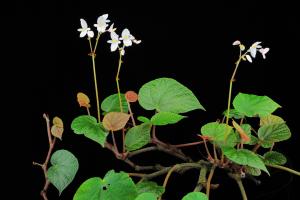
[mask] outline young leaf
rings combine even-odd
[[[240,93],[234,98],[233,103],[234,108],[238,111],[238,112],[243,114],[248,117],[253,117],[258,115],[261,116],[266,116],[270,114],[276,110],[276,109],[281,107],[280,105],[275,102],[270,98],[266,96],[260,96],[249,94]]]
[[[84,107],[88,108],[91,107],[90,104],[90,100],[88,96],[81,92],[77,93],[77,100],[79,104],[80,107]]]
[[[138,94],[133,91],[128,91],[125,93],[125,97],[127,101],[132,103],[137,101],[138,99]]]
[[[286,124],[287,123],[276,123],[274,124],[266,125],[259,128],[258,133],[258,135],[259,139],[265,142],[271,143],[283,141],[288,139],[291,137],[291,133],[290,130]]]
[[[136,185],[136,187],[138,194],[146,193],[147,192],[156,194],[157,196],[161,196],[165,191],[164,187],[163,186],[159,186],[156,182],[150,181],[141,181],[143,182],[138,182]]]
[[[248,166],[245,166],[245,171],[247,174],[251,174],[253,176],[260,176],[261,174],[261,170],[260,169]]]
[[[75,134],[84,134],[85,136],[86,137],[98,143],[99,143],[103,148],[108,134],[107,132],[101,124],[97,123],[96,117],[95,119],[94,117],[87,115],[83,115],[74,119],[71,124],[71,127]]]
[[[79,164],[77,158],[70,152],[66,150],[57,150],[52,156],[50,161],[52,165],[48,170],[47,173],[47,177],[52,184],[59,190],[59,194],[61,194],[64,189],[71,183],[75,176],[78,170]]]
[[[204,193],[200,192],[191,192],[189,193],[182,198],[182,200],[208,200],[208,198]]]
[[[235,129],[236,129],[240,136],[243,143],[251,142],[250,141],[250,137],[245,131],[242,127],[233,120],[232,119],[232,123]]]
[[[107,173],[103,179],[95,177],[91,178],[86,181],[79,187],[74,196],[73,200],[129,200],[134,200],[137,196],[137,192],[134,183],[131,178],[127,174],[123,172],[117,173],[112,170]]]
[[[286,122],[280,117],[275,115],[270,114],[272,115],[270,115],[263,117],[260,118],[260,126],[268,125],[278,123],[282,123]]]
[[[101,109],[106,112],[104,113],[115,112],[120,112],[120,107],[119,98],[118,94],[114,94],[107,97],[103,100],[101,104]],[[126,99],[124,94],[121,94],[121,99],[123,111],[125,113],[129,112],[128,111],[128,107]]]
[[[267,170],[265,165],[258,155],[251,151],[246,149],[237,149],[230,147],[225,147],[223,148],[222,149],[224,154],[227,158],[236,163],[241,165],[245,165],[263,170],[264,171],[268,174],[269,174],[268,170]]]
[[[197,109],[205,110],[192,92],[186,87],[175,80],[170,78],[160,78],[149,82],[143,85],[139,91],[139,102],[142,107],[147,110],[156,110],[160,112],[164,111],[167,112],[179,113],[183,113]]]
[[[55,125],[54,124],[51,128],[51,134],[55,137],[60,138],[58,139],[62,140],[62,136],[64,129],[64,128],[59,127]]]
[[[143,123],[143,124],[130,128],[126,134],[125,139],[125,145],[127,150],[129,151],[133,151],[139,149],[149,143],[151,138],[150,139],[151,123]]]
[[[230,109],[229,114],[229,118],[241,119],[245,117],[244,115],[240,113],[235,109]],[[224,116],[227,116],[227,111],[226,109],[223,113]]]
[[[274,151],[270,151],[270,152],[265,153],[263,157],[264,157],[264,160],[265,164],[276,165],[284,165],[287,161],[286,157],[282,154],[278,152]]]
[[[77,190],[73,198],[73,200],[99,200],[102,189],[101,185],[103,184],[103,180],[102,179],[97,177],[92,177],[94,178],[91,178],[82,183],[78,189]]]
[[[57,126],[58,127],[63,128],[64,127],[63,124],[63,120],[62,122],[61,118],[57,117],[54,117],[53,120],[53,125]]]
[[[157,200],[158,195],[157,197],[157,195],[153,193],[150,193],[146,192],[148,193],[143,193],[139,195],[138,196],[135,200]]]
[[[125,113],[117,112],[110,112],[105,115],[102,122],[103,122],[103,126],[108,130],[112,131],[116,131],[120,130],[125,127],[130,117],[130,115]]]
[[[175,113],[167,112],[159,112],[152,116],[151,121],[153,125],[161,125],[174,124],[178,122],[184,118],[186,117]]]
[[[147,118],[143,116],[139,116],[138,118],[137,116],[137,120],[139,120],[141,122],[146,123],[151,122],[150,119]]]
[[[213,122],[209,123],[208,123],[201,127],[201,133],[203,136],[207,136],[212,141],[216,142],[218,145],[235,146],[237,142],[237,138],[238,139],[231,126],[227,125],[223,123]]]

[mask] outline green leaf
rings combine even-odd
[[[284,165],[287,161],[286,157],[281,153],[275,151],[272,151],[265,153],[263,157],[264,157],[264,160],[265,164],[276,165]]]
[[[51,160],[50,161],[52,165],[48,170],[47,172],[47,176],[49,180],[59,191],[59,196],[65,188],[72,182],[78,170],[79,166],[79,164],[77,158],[70,152],[66,150],[58,150],[51,156]]]
[[[149,82],[143,85],[139,91],[139,102],[142,107],[147,110],[156,110],[160,112],[183,113],[191,111],[196,109],[200,109],[205,110],[193,93],[186,87],[175,80],[170,78],[160,78]]]
[[[158,112],[160,113],[156,113],[151,119],[152,124],[155,125],[161,125],[174,124],[178,122],[184,118],[186,117],[175,113],[167,112]]]
[[[244,124],[240,125],[240,126],[244,131],[249,138],[250,138],[250,141],[247,142],[244,141],[244,144],[251,144],[254,142],[252,141],[251,140],[252,140],[254,136],[252,138],[251,135],[252,137],[251,132],[251,126],[248,124]],[[238,132],[237,133],[239,136],[239,143],[241,140],[240,134],[238,134]]]
[[[143,124],[130,128],[126,134],[125,139],[125,145],[127,150],[129,151],[133,151],[139,149],[149,143],[151,139],[150,134],[151,128],[151,124],[149,123],[143,123]]]
[[[234,98],[233,103],[234,108],[238,111],[238,112],[243,114],[248,117],[253,117],[258,115],[261,116],[266,116],[270,114],[276,110],[276,109],[281,107],[280,105],[275,102],[270,98],[266,96],[259,96],[251,94],[248,94],[240,93]]]
[[[222,148],[224,154],[227,158],[236,163],[241,165],[245,165],[263,170],[264,171],[268,174],[270,174],[269,173],[264,163],[258,155],[251,151],[246,149],[237,149],[230,147],[226,147]]]
[[[261,146],[264,148],[271,148],[273,146],[274,142],[266,141],[261,141]]]
[[[141,194],[147,192],[153,193],[157,195],[157,196],[161,196],[165,191],[164,187],[162,186],[157,185],[157,183],[152,181],[143,181],[138,183],[137,182],[136,187],[138,194]]]
[[[94,117],[87,115],[83,115],[74,119],[71,124],[71,127],[75,134],[84,134],[85,136],[86,137],[98,143],[99,143],[103,148],[108,134],[107,132],[102,125],[103,124],[97,123],[96,117],[95,119]]]
[[[254,176],[260,176],[261,174],[261,170],[260,169],[248,166],[245,166],[245,172],[248,174],[250,174]]]
[[[259,128],[258,132],[258,136],[260,140],[266,142],[270,143],[283,141],[288,139],[291,137],[291,133],[289,128],[288,127],[285,123],[275,123],[277,124],[272,124],[263,126]]]
[[[210,140],[216,142],[218,146],[219,145],[222,146],[222,145],[231,146],[235,146],[237,142],[238,138],[237,134],[233,131],[232,127],[223,123],[213,122],[203,125],[201,129],[201,134],[204,136],[208,136]]]
[[[103,179],[95,177],[89,179],[82,184],[76,192],[73,200],[121,200],[119,199],[126,200],[134,200],[137,196],[137,192],[134,183],[131,178],[127,174],[123,172],[117,173],[112,170],[107,173]]]
[[[143,116],[139,116],[138,118],[137,116],[137,120],[139,120],[141,122],[146,123],[151,122],[151,120]]]
[[[121,112],[120,109],[119,97],[118,94],[114,94],[107,97],[102,101],[101,105],[101,109],[106,112],[104,114],[111,112]],[[124,94],[121,94],[121,98],[122,104],[123,112],[127,113],[128,111],[128,105]]]
[[[102,190],[103,179],[96,177],[92,177],[94,178],[91,178],[82,183],[78,189],[77,190],[73,198],[73,200],[99,200]]]
[[[252,135],[250,137],[250,142],[246,144],[251,145],[256,145],[258,142],[258,138]]]
[[[157,200],[157,195],[153,193],[142,193],[144,194],[140,194],[135,200]]]
[[[268,125],[278,123],[282,123],[286,122],[280,117],[275,115],[270,115],[262,117],[260,119],[260,126]]]
[[[235,109],[230,109],[229,114],[229,118],[241,119],[245,117],[244,115],[240,113]],[[226,109],[223,113],[224,116],[227,116],[227,111]]]
[[[208,198],[204,193],[200,192],[192,192],[188,193],[188,194],[184,196],[182,200],[208,200]]]

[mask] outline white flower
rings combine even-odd
[[[260,49],[259,50],[259,51],[262,55],[264,60],[266,57],[266,55],[265,57],[266,53],[269,53],[267,52],[271,49],[267,48],[262,48]]]
[[[245,55],[247,60],[251,63],[252,63],[252,59],[248,54],[246,55]]]
[[[84,19],[80,19],[81,26],[82,27],[77,30],[80,32],[81,32],[80,35],[81,38],[85,36],[85,35],[89,35],[87,36],[91,38],[94,36],[94,32],[92,31],[91,31],[86,22]]]
[[[248,51],[249,51],[252,57],[255,58],[257,50],[258,49],[262,48],[263,47],[259,44],[262,42],[256,42],[252,44]]]
[[[237,40],[235,41],[234,41],[232,45],[234,46],[239,45],[242,43],[238,40]]]
[[[111,40],[106,41],[109,43],[111,43],[111,50],[112,52],[116,50],[119,46],[119,43],[122,43],[119,41],[119,37],[115,32],[111,32],[110,35],[111,36]]]
[[[141,42],[141,40],[136,40],[135,37],[132,41],[136,44],[140,44]]]
[[[124,45],[127,46],[127,47],[132,45],[132,40],[136,39],[130,34],[130,33],[128,29],[127,28],[123,30],[121,35],[123,36],[119,39],[122,40],[123,40]]]
[[[116,30],[116,28],[114,28],[114,24],[113,22],[107,31],[110,32],[115,32]]]
[[[98,29],[96,30],[100,33],[104,33],[105,32],[108,25],[107,23],[111,21],[106,18],[108,18],[108,14],[103,14],[102,16],[98,17],[97,22],[98,23],[93,25]]]

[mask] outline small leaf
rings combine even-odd
[[[135,200],[157,200],[157,195],[153,193],[150,193],[146,192],[148,193],[143,193],[139,195],[138,196]]]
[[[77,100],[78,102],[80,107],[84,107],[88,108],[92,107],[90,105],[90,100],[88,96],[81,92],[77,93]]]
[[[132,102],[132,103],[137,101],[138,99],[138,94],[133,91],[128,91],[125,93],[125,97],[128,102]]]
[[[175,80],[170,78],[160,78],[149,82],[143,85],[139,91],[139,102],[142,107],[147,110],[156,110],[160,112],[164,111],[166,112],[179,113],[183,113],[191,111],[196,109],[200,109],[205,110],[192,92],[186,87]]]
[[[114,94],[107,97],[102,101],[101,105],[101,109],[106,112],[105,113],[105,114],[111,112],[118,112],[122,111],[120,109],[119,97],[118,94]],[[128,111],[128,107],[126,99],[124,94],[121,94],[121,99],[123,111],[125,113],[129,112]]]
[[[125,145],[127,150],[129,151],[133,151],[139,149],[149,143],[151,139],[150,134],[151,128],[151,124],[149,123],[143,123],[143,124],[130,128],[126,134],[125,139]]]
[[[161,196],[165,191],[164,187],[163,186],[159,186],[156,182],[150,181],[141,181],[143,182],[139,182],[136,184],[136,188],[139,195],[140,194],[147,192],[153,193],[157,195],[157,196]]]
[[[156,113],[151,119],[152,124],[155,125],[161,125],[174,124],[178,122],[184,118],[186,117],[175,113],[167,112],[158,112],[160,113]]]
[[[286,122],[280,117],[275,115],[270,114],[272,115],[270,115],[263,117],[260,118],[260,126],[268,125],[278,123],[282,123]]]
[[[58,127],[63,128],[64,127],[63,122],[61,119],[62,118],[56,117],[54,117],[53,120],[53,125],[57,126]]]
[[[243,128],[233,120],[232,119],[232,123],[235,129],[236,129],[240,136],[243,143],[245,142],[247,142],[245,143],[250,142],[250,138]]]
[[[204,193],[200,192],[192,192],[188,193],[188,194],[184,196],[182,200],[208,200],[208,198]]]
[[[270,114],[276,110],[276,109],[282,107],[267,96],[260,96],[249,94],[240,93],[234,98],[233,103],[234,108],[238,111],[238,112],[243,114],[248,117],[253,117],[258,115],[261,116],[266,116]]]
[[[291,137],[291,133],[290,130],[286,124],[287,123],[276,123],[274,124],[266,125],[259,128],[258,133],[258,135],[259,139],[265,142],[271,143],[283,141],[288,139]]]
[[[229,118],[241,119],[245,117],[244,115],[240,113],[235,109],[230,109],[229,112]],[[223,113],[224,116],[227,116],[227,111],[226,109]]]
[[[136,189],[134,183],[131,178],[127,174],[123,172],[117,173],[112,170],[107,173],[103,179],[97,177],[91,178],[82,183],[76,192],[74,196],[73,200],[134,200],[137,196]]]
[[[137,116],[137,120],[139,120],[141,122],[146,123],[151,122],[151,120],[143,116],[139,116],[138,118]]]
[[[256,145],[258,142],[258,138],[252,135],[250,135],[250,142],[246,144],[251,145]]]
[[[64,129],[64,128],[59,127],[55,125],[54,124],[51,128],[51,134],[55,137],[60,138],[58,139],[62,140],[62,136]]]
[[[286,157],[281,153],[275,151],[272,151],[265,153],[263,157],[264,157],[264,160],[265,164],[276,165],[284,165],[287,161]]]
[[[261,141],[261,146],[264,148],[271,148],[274,144],[274,142],[266,141]]]
[[[83,115],[76,118],[72,121],[71,127],[75,134],[84,134],[85,136],[86,137],[98,143],[99,143],[103,148],[106,141],[106,138],[108,134],[107,132],[102,125],[102,124],[97,123],[97,119],[91,116],[87,115]]]
[[[260,176],[261,174],[261,170],[260,169],[248,166],[245,166],[245,172],[248,174],[255,176]]]
[[[125,127],[130,117],[130,115],[125,113],[117,112],[110,112],[105,115],[103,119],[103,126],[108,130],[112,131],[116,131],[120,130]]]
[[[79,165],[78,162],[77,158],[70,152],[66,150],[58,150],[51,156],[51,160],[50,161],[52,165],[48,170],[47,173],[47,177],[52,184],[59,190],[59,194],[61,194],[64,189],[72,182],[78,170]]]
[[[235,146],[237,142],[237,138],[231,126],[227,125],[223,123],[213,122],[203,125],[201,129],[201,134],[204,136],[208,136],[211,141],[215,141],[217,144],[218,145],[223,146],[221,145],[231,146]]]
[[[269,174],[268,170],[267,170],[265,165],[258,155],[251,151],[246,149],[237,149],[230,147],[225,147],[223,148],[222,149],[224,154],[227,158],[236,163],[241,165],[245,165],[263,170],[264,171],[268,174]]]

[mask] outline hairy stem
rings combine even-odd
[[[205,184],[206,182],[207,167],[205,166],[203,166],[200,170],[200,171],[196,187],[194,188],[194,192],[200,192]]]
[[[129,100],[128,102],[127,100],[128,110],[130,114],[131,119],[134,126],[136,126],[136,123],[134,118],[133,115],[130,104]]]
[[[212,177],[213,177],[216,166],[217,165],[213,165],[211,169],[210,168],[210,172],[207,180],[206,187],[206,194],[209,200],[210,190]]]
[[[246,193],[245,189],[242,182],[241,178],[239,174],[234,174],[230,173],[228,174],[229,176],[230,177],[236,181],[239,187],[243,200],[247,200],[248,199]]]
[[[199,141],[197,142],[187,143],[183,144],[171,145],[173,147],[179,148],[184,147],[188,147],[197,145],[205,143],[203,141]]]
[[[300,176],[300,172],[294,170],[284,166],[276,165],[266,164],[266,166],[267,166],[283,170],[296,175],[299,176]]]

